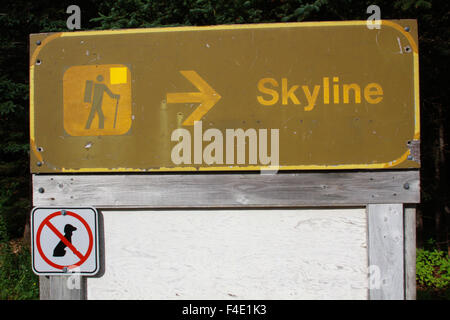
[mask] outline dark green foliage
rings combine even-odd
[[[434,241],[430,241],[427,247],[417,250],[417,262],[416,267],[418,291],[418,297],[421,299],[450,299],[450,262],[448,253],[437,249],[435,245]]]
[[[0,197],[0,216],[5,219],[9,234],[14,238],[22,236],[30,207],[29,141],[29,129],[28,96],[29,92],[28,79],[28,38],[31,33],[58,31],[66,31],[66,9],[73,1],[61,1],[56,8],[53,1],[26,1],[10,1],[2,5],[0,9],[0,59]],[[82,19],[87,27],[92,14],[97,14],[97,8],[89,1],[80,1],[80,6],[89,10],[83,12]]]
[[[438,289],[442,289],[448,287],[450,283],[450,262],[447,255],[442,251],[435,249],[431,251],[424,249],[417,249],[417,282],[421,285]]]
[[[26,247],[21,247],[17,253],[13,253],[10,246],[4,245],[6,246],[0,247],[0,299],[5,300],[20,300],[39,299],[39,278],[31,271],[31,257],[29,249]]]
[[[38,277],[31,271],[31,257],[29,248],[30,247],[18,244],[17,252],[13,252],[13,248],[9,240],[4,220],[0,216],[0,299],[12,299],[16,300],[33,299],[39,299],[39,286]]]

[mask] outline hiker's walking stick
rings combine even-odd
[[[113,128],[117,127],[116,126],[117,115],[118,111],[118,107],[119,103],[120,95],[118,95],[116,106],[115,113]]]

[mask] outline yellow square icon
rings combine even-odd
[[[110,70],[110,83],[113,84],[122,84],[127,83],[127,74],[128,68],[124,67],[111,67]]]
[[[73,66],[66,70],[63,77],[63,97],[64,119],[64,129],[69,135],[76,136],[87,136],[120,135],[127,133],[131,127],[132,122],[131,101],[131,74],[129,68],[123,65],[94,65],[90,66]]]

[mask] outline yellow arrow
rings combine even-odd
[[[180,73],[192,83],[200,92],[172,93],[167,93],[166,97],[167,103],[200,103],[200,104],[189,117],[184,120],[183,125],[186,126],[190,126],[194,125],[194,121],[199,121],[222,97],[202,78],[193,70],[186,71],[180,71]]]

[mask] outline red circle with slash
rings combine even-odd
[[[82,223],[86,229],[89,237],[89,242],[88,249],[84,255],[77,250],[53,225],[50,221],[53,218],[57,216],[62,215],[62,211],[58,211],[53,213],[43,220],[39,227],[37,231],[36,240],[36,244],[38,251],[47,264],[57,269],[61,270],[65,268],[70,269],[77,267],[81,265],[86,261],[90,254],[92,250],[93,246],[93,235],[91,230],[87,222],[79,215],[73,212],[66,210],[66,215],[74,217]],[[53,262],[47,257],[45,255],[42,249],[40,239],[42,230],[45,225],[68,247],[80,260],[74,264],[65,266],[57,264]]]

